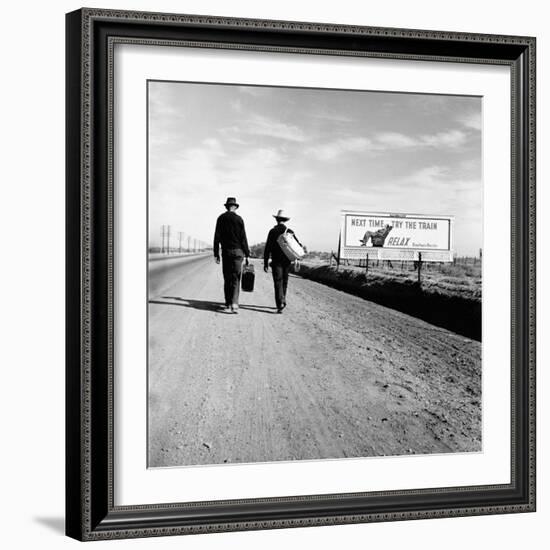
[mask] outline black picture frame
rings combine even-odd
[[[293,22],[89,9],[81,9],[66,15],[66,229],[66,534],[79,540],[91,540],[352,523],[535,511],[535,38]],[[270,51],[275,49],[299,53],[364,56],[469,63],[505,64],[511,68],[511,153],[512,242],[511,335],[511,483],[503,485],[340,494],[173,504],[144,503],[136,506],[116,507],[113,498],[113,263],[112,124],[112,47],[117,42],[182,45],[191,43],[209,48],[234,48]]]

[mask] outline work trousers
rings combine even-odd
[[[272,274],[274,285],[276,307],[280,309],[286,305],[286,296],[289,274],[291,264],[276,264],[272,263]]]
[[[230,306],[233,304],[238,304],[239,300],[240,280],[241,278],[243,255],[242,251],[237,249],[222,253],[222,268],[224,280],[224,293],[226,306]]]

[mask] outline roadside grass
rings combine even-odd
[[[338,271],[334,265],[330,267],[327,261],[307,260],[302,262],[301,269],[302,273],[306,270],[321,270],[325,278],[334,278],[341,281],[348,280],[362,286],[375,286],[394,283],[406,285],[417,284],[418,274],[412,262],[402,262],[394,261],[391,266],[388,262],[369,263],[368,274],[364,266],[350,265],[341,265]],[[437,293],[447,296],[481,301],[482,289],[482,274],[481,263],[432,264],[426,263],[422,265],[421,274],[421,287],[424,292]]]

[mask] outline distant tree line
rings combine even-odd
[[[253,245],[249,247],[250,249],[250,256],[253,258],[263,258],[264,251],[266,242],[261,242],[263,243],[258,243]]]
[[[330,252],[318,251],[309,251],[305,254],[304,259],[315,259],[328,261],[330,258],[331,254]]]

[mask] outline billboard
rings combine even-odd
[[[340,242],[340,257],[344,259],[364,259],[368,255],[369,259],[407,260],[438,261],[453,261],[453,224],[454,220],[452,216],[433,216],[420,214],[386,213],[379,213],[352,211],[342,211]]]

